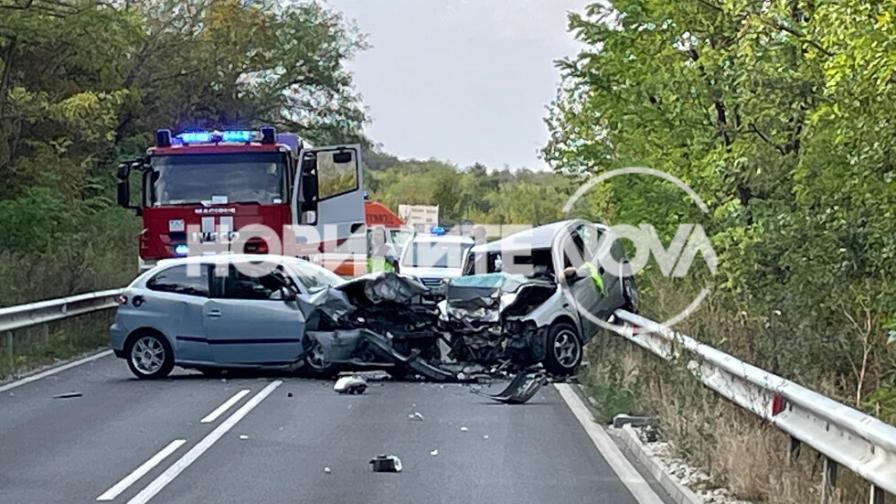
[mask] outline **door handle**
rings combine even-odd
[[[211,318],[216,318],[221,317],[222,313],[221,310],[215,309],[213,309],[208,311],[207,316]]]

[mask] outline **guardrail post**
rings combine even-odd
[[[870,504],[885,504],[885,492],[880,488],[873,484],[872,483],[870,490]]]
[[[13,343],[14,343],[12,330],[6,333],[6,343],[8,356],[9,372],[10,376],[13,376],[15,371],[15,359]]]
[[[792,465],[796,461],[799,456],[800,452],[801,444],[800,440],[793,436],[789,436],[789,447],[787,457],[787,461],[788,465]]]
[[[824,463],[822,475],[821,504],[829,504],[833,490],[836,485],[837,473],[837,463],[828,457],[824,457]]]

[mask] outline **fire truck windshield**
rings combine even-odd
[[[153,157],[149,185],[149,205],[154,206],[205,203],[236,203],[277,204],[285,202],[286,171],[286,159],[282,153],[265,152],[258,153],[161,155]]]

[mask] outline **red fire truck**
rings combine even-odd
[[[274,128],[265,127],[257,131],[192,131],[174,135],[166,129],[156,131],[156,143],[144,156],[118,165],[117,203],[142,215],[143,230],[139,238],[139,262],[141,271],[153,266],[158,259],[185,256],[211,244],[233,252],[277,252],[289,255],[310,255],[309,251],[323,251],[328,244],[342,243],[355,233],[364,231],[364,199],[359,145],[342,145],[314,148],[304,144],[296,134],[276,132]],[[140,179],[140,200],[135,204],[131,202],[130,185],[132,179]],[[252,238],[241,240],[240,232],[253,228]],[[261,227],[272,230],[274,236],[255,233]],[[308,236],[318,236],[316,242]]]

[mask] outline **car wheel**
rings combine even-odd
[[[131,338],[125,350],[126,358],[130,369],[134,375],[141,379],[156,379],[166,377],[172,370],[174,366],[174,353],[166,338],[158,332],[140,332]]]
[[[563,322],[552,325],[547,337],[547,354],[543,363],[546,370],[555,375],[566,376],[574,374],[582,359],[583,347],[575,327],[568,323]]]
[[[312,341],[311,346],[305,356],[305,369],[308,374],[316,377],[329,378],[337,375],[339,371],[339,365],[331,363],[326,360],[322,346],[316,341]]]
[[[628,311],[636,314],[639,313],[640,303],[640,295],[633,277],[629,276],[623,278],[623,282],[622,287],[625,306],[624,304],[623,308]]]

